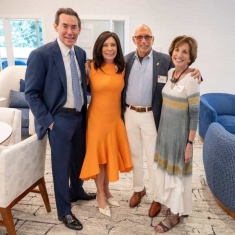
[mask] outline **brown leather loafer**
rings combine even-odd
[[[160,213],[161,209],[161,204],[158,202],[153,201],[151,205],[148,213],[149,217],[154,217],[158,215]]]
[[[130,207],[135,207],[140,204],[141,200],[144,195],[146,195],[146,191],[145,187],[142,191],[138,192],[134,192],[134,193],[131,198],[129,204]]]

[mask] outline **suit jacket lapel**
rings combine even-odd
[[[161,62],[160,58],[154,50],[153,53],[153,84],[152,95],[154,95],[154,92],[158,81],[159,71],[160,73]]]
[[[59,76],[62,82],[64,89],[66,92],[67,94],[67,87],[66,74],[65,70],[64,63],[61,51],[58,44],[57,39],[54,43],[53,54],[53,58],[57,68]]]
[[[75,47],[74,48],[78,64],[80,69],[82,82],[83,86],[83,89],[84,87],[85,89],[84,84],[87,84],[86,78],[85,67],[85,62],[83,58],[81,56],[78,49]]]
[[[128,59],[128,61],[126,61],[125,77],[125,82],[127,85],[129,77],[131,69],[133,65],[135,57],[135,52],[133,52]]]

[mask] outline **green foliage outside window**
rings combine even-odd
[[[10,21],[11,29],[11,34],[13,47],[23,47],[32,48],[36,48],[42,45],[43,45],[41,21],[25,20],[12,20]],[[5,47],[4,35],[3,28],[2,20],[0,20],[0,47]]]

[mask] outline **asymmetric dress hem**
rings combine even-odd
[[[80,176],[82,180],[94,179],[100,173],[99,165],[106,163],[107,175],[110,182],[116,182],[119,178],[119,172],[128,172],[132,170],[132,165],[129,146],[128,143],[126,131],[123,120],[121,118],[121,93],[124,86],[124,73],[117,74],[117,69],[114,63],[110,64],[105,64],[102,69],[95,70],[93,62],[91,65],[89,80],[91,91],[91,101],[88,108],[88,121],[87,126],[86,149],[86,153]]]

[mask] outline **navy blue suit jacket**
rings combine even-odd
[[[158,130],[160,119],[162,104],[162,88],[163,88],[165,84],[163,83],[159,83],[158,80],[158,76],[167,76],[169,70],[174,67],[174,66],[169,55],[157,52],[153,50],[153,78],[152,99],[152,107],[156,128]],[[125,56],[126,65],[125,74],[125,85],[124,89],[122,93],[122,110],[123,114],[124,114],[126,107],[125,103],[126,101],[126,93],[131,69],[134,62],[136,52],[135,51],[130,53]]]
[[[57,39],[56,41],[46,44],[42,47],[38,48],[30,53],[27,63],[28,66],[26,72],[25,83],[26,81],[25,95],[26,99],[35,118],[35,128],[39,139],[43,138],[47,131],[49,126],[54,122],[53,116],[60,111],[66,102],[67,98],[67,82],[65,69],[61,51],[58,44]],[[87,83],[86,79],[85,66],[86,54],[84,50],[77,46],[73,46],[75,51],[77,60],[81,71],[82,82],[82,86],[84,97],[84,105],[87,106]]]

